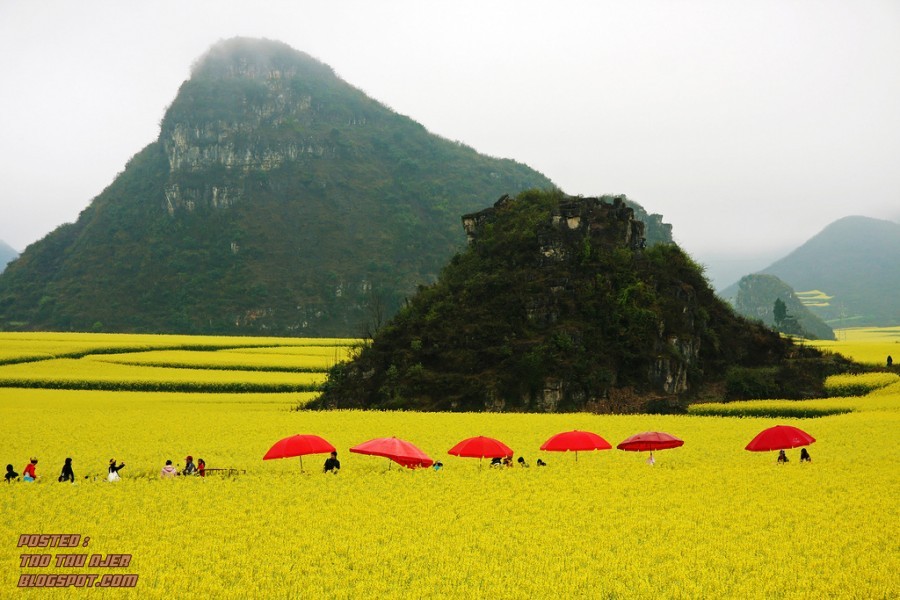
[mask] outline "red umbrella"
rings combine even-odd
[[[798,428],[791,426],[778,425],[764,430],[757,435],[744,449],[751,451],[765,451],[787,449],[809,445],[817,440]]]
[[[301,469],[302,472],[302,456],[310,454],[330,453],[336,450],[334,446],[319,436],[310,434],[301,435],[297,434],[280,440],[274,444],[264,456],[262,460],[267,460],[279,458],[300,457]]]
[[[654,464],[652,452],[656,450],[675,448],[683,445],[684,441],[669,434],[661,432],[643,432],[645,433],[636,434],[628,438],[617,445],[617,449],[628,451],[650,451],[649,463]]]
[[[350,452],[362,454],[380,456],[388,458],[395,462],[408,468],[425,467],[430,466],[435,462],[412,443],[394,437],[389,438],[377,438],[350,448]]]
[[[682,446],[684,441],[669,434],[661,432],[646,432],[633,435],[617,445],[617,449],[628,451],[649,451],[674,448]]]
[[[448,451],[449,454],[461,457],[496,458],[512,457],[514,453],[510,448],[500,441],[493,438],[481,436],[464,439],[458,443]]]
[[[584,431],[574,430],[557,434],[548,439],[539,449],[549,451],[574,451],[577,462],[577,451],[605,450],[613,448],[607,441],[600,436],[594,433]]]

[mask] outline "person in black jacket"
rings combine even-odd
[[[340,468],[340,463],[337,457],[337,451],[332,451],[330,456],[325,462],[323,472],[332,472],[333,474],[337,474]]]
[[[12,464],[7,464],[6,470],[5,479],[8,484],[15,480],[19,479],[19,474],[14,471]]]
[[[72,458],[66,458],[59,477],[57,481],[62,482],[70,481],[73,483],[75,482],[75,478],[72,467]]]

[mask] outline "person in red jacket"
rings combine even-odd
[[[205,471],[206,467],[204,459],[198,457],[197,470],[200,477],[205,477]]]
[[[23,473],[23,481],[29,482],[30,481],[35,481],[37,477],[36,472],[36,466],[39,460],[33,457],[32,457],[29,464],[24,468]]]

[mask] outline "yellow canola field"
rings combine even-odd
[[[349,347],[315,347],[315,350],[323,350],[327,352],[299,353],[265,353],[241,351],[191,351],[181,350],[138,352],[118,354],[104,354],[92,356],[93,360],[104,362],[149,366],[210,369],[267,370],[296,371],[325,371],[337,363],[347,359]]]
[[[265,372],[191,369],[127,365],[106,362],[90,356],[79,359],[56,359],[34,362],[0,365],[0,386],[28,387],[32,386],[72,388],[117,388],[129,389],[143,386],[163,390],[178,386],[213,391],[233,386],[250,391],[256,389],[276,392],[278,387],[284,389],[317,388],[325,379],[324,372]]]
[[[849,328],[835,330],[837,341],[819,340],[806,341],[805,344],[825,350],[836,352],[862,363],[885,366],[888,355],[892,357],[894,361],[900,361],[900,326],[896,327],[872,328]]]
[[[298,412],[289,409],[303,399],[298,395],[193,394],[0,389],[0,461],[21,470],[31,455],[39,457],[40,483],[0,486],[0,597],[43,597],[39,591],[15,588],[22,574],[134,573],[140,576],[134,589],[68,590],[100,598],[761,598],[896,598],[900,589],[900,548],[898,540],[900,389],[881,388],[876,407],[859,398],[858,412],[807,420],[636,415],[432,414],[352,411]],[[73,533],[90,537],[89,546],[75,552],[132,554],[128,568],[22,568],[16,541],[24,533]],[[614,445],[634,432],[662,430],[686,440],[682,448],[656,452],[656,466],[646,464],[646,453],[611,451],[573,454],[541,453],[538,447],[553,434],[577,428],[597,432]],[[780,423],[797,425],[816,437],[811,464],[798,464],[798,450],[789,450],[790,464],[776,466],[774,453],[749,453],[742,449],[761,429]],[[295,433],[318,433],[338,447],[343,468],[337,477],[319,473],[324,455],[306,457],[301,475],[298,459],[261,461],[272,442]],[[446,466],[441,471],[400,469],[383,458],[348,453],[349,447],[372,438],[394,435],[409,440]],[[459,439],[480,434],[500,438],[531,463],[531,468],[498,469],[445,454]],[[236,476],[160,480],[157,475],[166,458],[182,464],[187,454],[204,458],[210,468],[230,467],[246,471]],[[120,483],[102,481],[109,458],[126,461]],[[55,482],[66,456],[73,456],[77,485]],[[539,456],[549,464],[542,469],[533,465]],[[36,553],[58,553],[58,549],[31,549]]]
[[[36,332],[0,332],[0,363],[16,358],[47,357],[63,357],[101,351],[135,351],[178,348],[189,349],[202,349],[217,348],[226,349],[239,348],[245,350],[254,347],[266,347],[270,350],[277,345],[284,348],[295,346],[302,348],[321,348],[330,353],[333,347],[351,346],[359,340],[331,338],[276,338],[225,336],[203,336],[148,334],[127,334]]]

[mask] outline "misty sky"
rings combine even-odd
[[[158,137],[160,120],[195,60],[215,41],[239,35],[280,40],[332,66],[340,77],[437,134],[466,143],[482,153],[519,160],[540,171],[571,195],[625,194],[673,224],[676,240],[715,276],[727,265],[757,270],[796,247],[836,219],[853,214],[900,221],[900,0],[610,1],[298,1],[154,0],[145,2],[0,0],[0,239],[20,251],[64,222],[71,222],[141,148]]]

